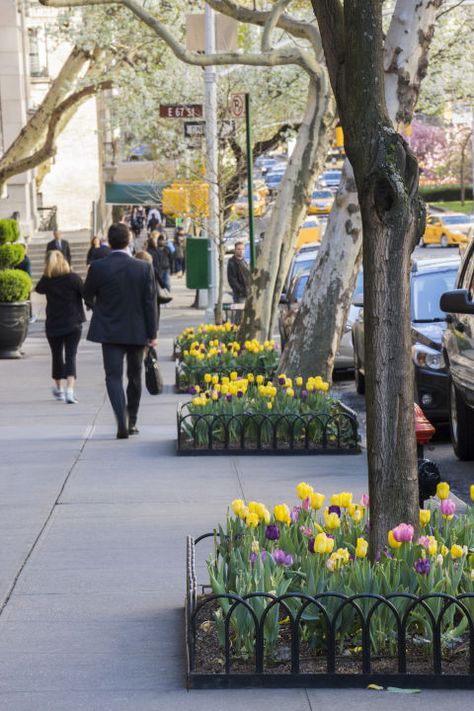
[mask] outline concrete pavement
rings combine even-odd
[[[1,458],[0,463],[0,708],[10,711],[174,711],[269,710],[282,705],[289,711],[314,711],[330,706],[334,709],[409,711],[422,701],[433,709],[467,710],[472,700],[470,692],[423,691],[421,695],[407,696],[362,690],[281,690],[185,691],[183,617],[186,533],[198,535],[224,519],[227,503],[237,497],[261,499],[269,504],[294,500],[294,485],[305,479],[327,494],[340,489],[352,490],[357,498],[367,489],[365,456],[181,458],[175,457],[175,409],[181,397],[173,393],[174,365],[170,358],[173,337],[183,326],[199,322],[203,315],[187,307],[194,297],[176,279],[173,284],[177,299],[162,314],[160,353],[167,390],[156,399],[144,393],[139,420],[140,436],[117,442],[113,417],[105,395],[99,347],[82,340],[79,351],[77,393],[80,403],[74,406],[56,402],[50,395],[50,352],[38,321],[25,345],[25,358],[20,361],[0,361],[1,404],[0,415]],[[41,319],[42,305],[38,302],[35,308]]]

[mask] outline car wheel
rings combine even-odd
[[[469,461],[474,459],[474,412],[464,401],[456,389],[454,383],[450,381],[449,397],[450,415],[451,438],[454,451],[456,455],[460,460]]]
[[[363,395],[365,392],[365,379],[364,375],[360,371],[360,365],[354,348],[354,368],[355,384],[357,393]]]
[[[440,239],[440,243],[441,247],[445,248],[449,246],[448,240],[447,236],[443,234]]]

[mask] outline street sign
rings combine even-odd
[[[199,118],[203,116],[203,106],[196,104],[183,104],[181,105],[160,105],[159,114],[161,118],[177,118],[182,119],[195,118]]]
[[[205,133],[205,121],[186,121],[184,124],[184,136],[187,138],[191,138],[203,136]]]
[[[218,134],[220,139],[223,139],[227,138],[235,133],[235,120],[223,120],[218,122]]]
[[[232,117],[238,119],[244,117],[245,113],[245,93],[235,93],[231,94],[229,104],[229,110]]]

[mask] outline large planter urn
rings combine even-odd
[[[28,301],[20,301],[22,302],[0,303],[0,359],[21,358],[22,356],[20,349],[27,335],[29,321],[30,309]]]

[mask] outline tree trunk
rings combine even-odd
[[[342,179],[321,245],[318,257],[307,284],[302,302],[280,361],[279,372],[294,377],[300,375],[304,377],[318,375],[331,382],[334,361],[345,324],[362,258],[362,236],[360,212],[355,182],[350,164],[346,160],[343,170]]]
[[[299,313],[284,352],[280,366],[281,370],[291,376],[301,374],[318,374],[331,381],[335,358],[347,319],[357,275],[357,265],[360,261],[362,252],[362,234],[358,199],[350,165],[346,162],[341,183],[322,243],[318,258],[306,287]],[[434,33],[435,15],[442,0],[421,0],[415,4],[410,0],[398,0],[384,44],[385,98],[389,117],[396,127],[410,123],[420,88],[421,82],[427,71],[429,46]]]
[[[310,79],[305,115],[298,133],[296,144],[280,186],[272,213],[270,224],[267,230],[252,278],[250,294],[247,300],[240,329],[240,337],[242,341],[253,338],[265,339],[271,338],[275,311],[280,298],[281,288],[293,255],[299,229],[305,216],[316,176],[322,168],[326,159],[329,142],[329,130],[334,121],[334,103],[327,83],[325,69]]]

